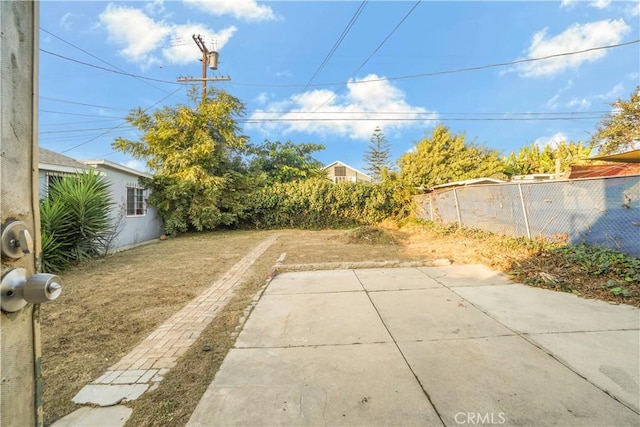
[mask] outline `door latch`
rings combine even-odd
[[[26,269],[22,268],[15,268],[6,273],[2,278],[0,286],[0,301],[1,309],[6,312],[15,312],[20,310],[29,303],[38,304],[54,300],[58,298],[62,291],[62,281],[58,275],[39,273],[26,278]]]

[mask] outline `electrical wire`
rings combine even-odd
[[[68,41],[57,35],[52,33],[44,28],[40,27],[40,30],[53,37],[63,42],[88,55],[93,58],[98,60],[103,63],[110,66],[115,69],[121,72],[126,73],[126,71],[110,63],[83,49]],[[131,75],[135,78],[141,82],[149,86],[161,91],[165,93],[170,93],[166,90],[158,87],[138,77]]]
[[[421,0],[418,0],[413,6],[398,23],[379,45],[372,52],[363,62],[358,68],[356,72],[362,69],[368,62],[382,47],[389,39],[395,32],[405,21],[417,7],[421,2]],[[356,73],[351,73],[354,74]]]
[[[366,5],[368,0],[363,0],[354,14],[343,30],[341,34],[316,70],[315,71],[303,89],[297,96],[295,99],[296,103],[302,94],[312,83],[315,78],[325,67],[331,59],[357,20],[364,9]]]
[[[489,118],[485,117],[479,118],[468,117],[462,118],[442,118],[438,117],[432,118],[250,118],[237,120],[238,122],[254,124],[268,122],[329,122],[380,121],[391,122],[396,121],[400,122],[411,121],[498,121],[558,121],[562,120],[567,121],[588,120],[601,119],[606,116],[593,116],[575,117],[569,116],[563,117],[513,118]]]
[[[406,20],[417,7],[421,2],[421,0],[417,0],[413,6],[405,15],[396,25],[392,30],[382,41],[371,53],[355,71],[350,74],[355,76],[382,47],[389,39],[395,32]],[[337,92],[333,92],[330,96],[310,113],[311,114],[318,112],[318,110],[326,105],[338,96]]]
[[[560,57],[582,54],[594,51],[612,49],[640,43],[640,39],[636,39],[628,42],[585,49],[577,51],[567,52],[539,57],[523,59],[505,62],[469,67],[458,69],[407,75],[387,77],[382,77],[375,79],[357,81],[352,80],[337,82],[303,84],[278,84],[256,83],[247,83],[229,82],[230,85],[253,87],[274,87],[281,88],[304,87],[318,87],[335,86],[351,84],[363,84],[376,82],[412,79],[459,73],[486,69],[539,61]]]
[[[39,113],[48,113],[57,114],[68,115],[77,116],[90,117],[107,118],[124,119],[124,117],[118,116],[107,116],[95,114],[94,114],[72,113],[52,110],[42,109],[38,109]]]
[[[63,59],[76,63],[94,68],[113,73],[141,79],[169,84],[182,86],[185,84],[178,82],[170,81],[137,75],[130,73],[116,70],[89,63],[72,58],[40,48],[39,50],[44,53]],[[174,92],[170,94],[174,94]]]
[[[127,122],[122,122],[116,126],[86,141],[79,144],[73,146],[61,152],[63,154],[85,145],[96,140],[97,139],[113,131],[114,130],[122,128]],[[155,103],[143,110],[145,112],[159,104],[183,88],[179,87],[174,91],[161,99]]]
[[[113,107],[91,104],[65,100],[54,98],[44,96],[40,96],[39,99],[47,100],[52,101],[77,105],[93,107],[105,109],[125,111],[131,111],[131,109],[129,108],[125,108]]]
[[[51,134],[68,133],[85,132],[102,130],[109,129],[113,129],[113,127],[104,127],[102,128],[94,128],[76,129],[64,130],[50,131],[46,131],[38,132],[41,134]]]

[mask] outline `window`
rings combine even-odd
[[[141,216],[145,215],[144,204],[144,189],[136,187],[127,187],[127,201],[126,208],[127,216]]]
[[[346,167],[344,166],[335,166],[334,171],[334,176],[346,176]]]

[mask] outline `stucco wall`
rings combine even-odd
[[[120,231],[113,243],[111,249],[120,249],[136,245],[159,238],[163,231],[161,222],[154,207],[146,206],[145,212],[144,216],[126,216],[126,189],[128,185],[134,186],[138,185],[138,176],[115,169],[105,165],[98,165],[97,169],[104,173],[111,185],[112,199],[115,204],[112,217],[114,221],[118,221],[118,217],[121,217]],[[148,197],[149,191],[145,189],[145,199]]]

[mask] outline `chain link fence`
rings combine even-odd
[[[585,242],[592,245],[611,247],[634,256],[640,256],[640,176],[630,176],[572,180],[482,185],[456,188],[418,196],[418,217],[444,223],[456,222],[462,225],[508,235],[536,238],[540,237],[573,243]]]

